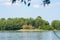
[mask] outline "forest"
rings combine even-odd
[[[54,20],[50,23],[52,24],[50,26],[49,22],[43,19],[41,18],[43,17],[38,16],[35,18],[22,18],[24,17],[18,18],[10,18],[4,19],[6,18],[0,18],[0,30],[14,30],[27,29],[38,29],[41,30],[39,29],[46,30],[60,30],[60,20]]]

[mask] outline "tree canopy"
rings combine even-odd
[[[49,23],[49,22],[43,19],[41,19],[43,18],[39,16],[34,19],[35,18],[7,18],[9,19],[1,18],[0,21],[0,30],[14,30],[27,29],[40,29],[47,30],[60,29],[60,21],[56,20],[52,21],[51,25],[52,24],[51,26]]]
[[[60,30],[60,20],[53,20],[51,24],[52,26],[53,28],[54,26],[54,29]]]

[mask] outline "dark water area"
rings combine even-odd
[[[0,31],[0,40],[60,40],[59,36],[60,38],[60,31],[55,31],[55,33],[52,31],[46,31],[34,32],[23,32],[11,31]]]

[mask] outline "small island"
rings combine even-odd
[[[60,30],[60,20],[53,20],[51,23],[51,24],[47,21],[43,19],[41,19],[43,18],[39,16],[35,18],[22,18],[24,17],[18,18],[6,18],[8,19],[2,18],[0,20],[0,28],[1,32],[3,30],[11,30],[24,31],[38,31],[51,30]]]

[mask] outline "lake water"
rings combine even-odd
[[[59,36],[60,38],[60,31],[55,31],[56,35],[55,35],[53,31],[47,31],[35,32],[21,32],[9,31],[11,32],[7,31],[0,31],[0,40],[60,40]],[[57,36],[58,36],[58,37],[57,38]]]

